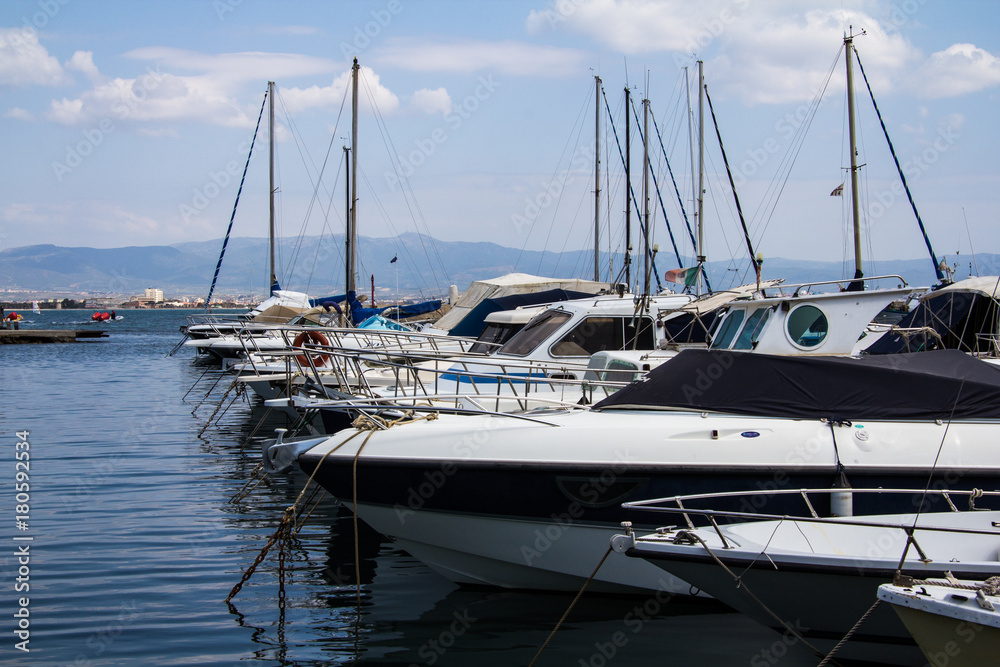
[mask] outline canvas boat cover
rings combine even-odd
[[[596,404],[593,409],[675,409],[797,419],[827,418],[840,421],[874,420],[1000,419],[1000,367],[955,350],[944,350],[863,358],[783,356],[713,350],[688,349],[680,353],[639,380]]]
[[[469,287],[452,306],[451,310],[440,318],[435,324],[435,328],[445,331],[451,330],[474,308],[485,299],[502,297],[515,294],[538,292],[554,289],[560,289],[596,294],[609,288],[609,284],[578,279],[563,279],[543,277],[519,273],[510,273],[496,278],[473,282]]]
[[[866,349],[865,353],[871,355],[893,354],[945,348],[977,353],[995,354],[1000,329],[1000,281],[997,277],[977,277],[957,282],[921,297],[920,303],[891,329]]]

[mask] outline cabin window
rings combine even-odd
[[[730,345],[745,317],[745,311],[742,309],[736,309],[731,312],[723,322],[710,347],[714,349],[728,349]]]
[[[771,313],[771,308],[758,308],[748,319],[740,334],[732,348],[735,350],[748,350],[753,349]]]
[[[635,380],[640,373],[639,368],[637,364],[626,360],[614,359],[608,360],[606,366],[600,368],[596,368],[593,358],[583,379],[592,380],[614,382],[631,382]]]
[[[500,349],[498,353],[522,356],[528,355],[561,326],[572,317],[569,313],[559,310],[549,310],[540,314],[533,319],[520,331],[516,334]]]
[[[797,307],[789,313],[786,322],[786,328],[789,338],[795,345],[805,348],[812,348],[822,343],[828,333],[828,320],[824,313],[817,307],[806,304]]]
[[[587,317],[551,347],[551,354],[558,357],[589,356],[602,350],[616,350],[635,349],[650,350],[655,348],[655,342],[652,322],[650,318],[621,317]]]
[[[471,346],[470,351],[474,353],[491,353],[508,340],[522,327],[518,324],[502,323],[487,323],[482,333],[478,336],[477,341]]]

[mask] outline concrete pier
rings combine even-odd
[[[100,330],[42,330],[22,329],[18,330],[0,329],[0,344],[30,344],[53,343],[67,343],[76,342],[83,339],[108,337],[108,333]]]

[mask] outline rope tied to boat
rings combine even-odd
[[[893,585],[904,588],[911,588],[919,586],[936,586],[953,588],[959,590],[980,591],[985,595],[995,596],[1000,595],[1000,576],[990,577],[982,582],[972,583],[963,583],[957,579],[949,572],[945,573],[946,579],[918,579],[904,575],[897,571],[893,581]]]
[[[679,537],[682,533],[687,539],[700,543],[714,561],[718,565],[732,577],[737,584],[737,588],[742,590],[770,616],[780,624],[791,635],[810,649],[820,656],[824,656],[824,664],[829,661],[832,654],[826,655],[819,649],[808,641],[805,637],[787,622],[781,618],[749,588],[739,575],[735,573],[718,557],[703,538],[692,531],[683,530],[678,532]]]
[[[610,545],[596,567],[585,582],[551,632],[530,663],[528,667],[533,667],[542,653],[551,641],[578,601],[606,560],[611,553],[613,549]]]
[[[245,583],[249,580],[272,547],[280,539],[283,545],[286,538],[290,537],[296,526],[296,518],[298,514],[298,505],[305,495],[325,459],[330,455],[359,435],[363,431],[357,431],[324,454],[292,505],[285,509],[278,527],[258,554],[254,561],[244,572],[240,581],[233,588],[225,600],[228,603],[239,593]],[[279,586],[283,587],[283,569],[284,561],[282,557],[279,561]]]
[[[817,667],[823,667],[831,662],[833,657],[846,642],[851,638],[858,628],[862,625],[881,603],[881,599],[877,599],[872,605],[845,635],[823,659]]]

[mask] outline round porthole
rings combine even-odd
[[[828,319],[820,309],[811,305],[805,304],[797,307],[790,312],[786,321],[786,332],[791,342],[796,346],[807,349],[814,348],[822,343],[828,334]]]

